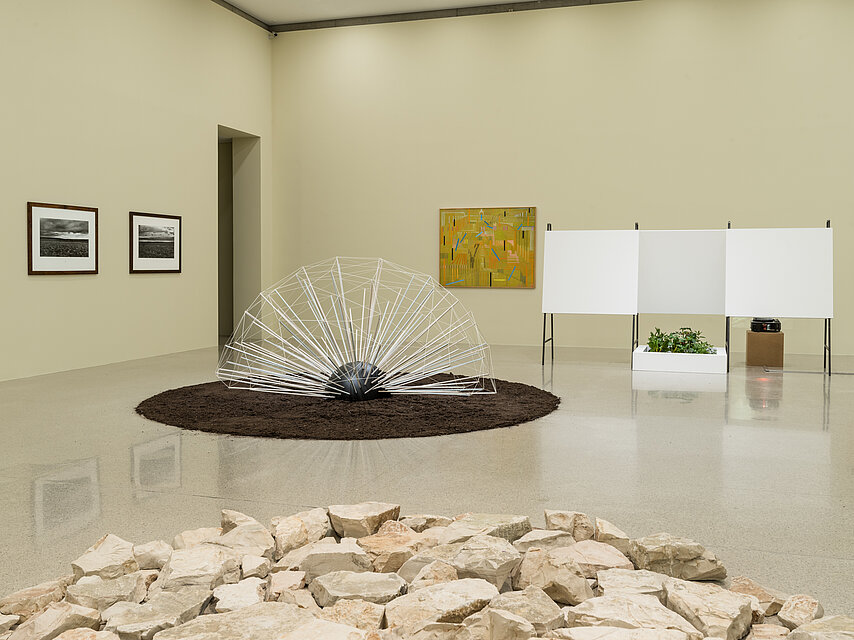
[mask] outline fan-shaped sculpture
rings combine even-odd
[[[338,257],[307,266],[262,292],[245,312],[221,356],[216,376],[230,387],[268,392],[363,400],[396,393],[465,395],[495,392],[489,346],[484,341],[470,312],[433,278],[380,259]]]

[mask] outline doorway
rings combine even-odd
[[[218,126],[218,329],[220,345],[229,338],[243,313],[261,290],[261,160],[260,137],[227,127]]]

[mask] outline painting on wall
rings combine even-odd
[[[181,273],[181,216],[130,212],[129,240],[130,244],[130,273]]]
[[[507,208],[464,208],[440,210],[440,283],[447,287],[513,288],[535,288],[535,207],[511,207]]]
[[[98,274],[98,208],[27,202],[28,249],[28,274],[35,275],[76,274]]]

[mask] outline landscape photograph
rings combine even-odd
[[[175,227],[171,225],[154,225],[140,224],[138,228],[138,258],[175,258]]]
[[[90,222],[85,220],[74,220],[42,217],[39,221],[40,244],[39,255],[43,257],[89,257]]]

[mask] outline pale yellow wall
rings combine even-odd
[[[283,34],[273,43],[274,134],[276,141],[274,197],[280,245],[296,237],[293,265],[337,255],[379,256],[438,275],[438,209],[459,206],[537,206],[539,248],[547,221],[557,229],[633,228],[723,228],[730,219],[736,227],[822,226],[831,217],[836,231],[836,316],[834,342],[837,353],[854,353],[854,294],[846,281],[854,266],[854,188],[854,84],[850,81],[854,56],[854,2],[843,0],[649,0],[638,2]],[[541,253],[536,291],[462,291],[459,297],[472,308],[487,339],[494,343],[537,344],[541,338]],[[561,317],[557,318],[558,344],[628,347],[629,318]],[[788,351],[821,353],[822,321],[785,321]],[[642,318],[642,329],[695,324],[720,344],[723,339],[723,318]],[[734,322],[734,348],[741,351],[746,320]]]
[[[4,222],[0,242],[0,332],[6,340],[0,364],[0,380],[215,345],[217,340],[217,124],[229,126],[262,137],[261,224],[268,232],[258,241],[263,280],[271,276],[271,48],[267,33],[208,0],[12,0],[4,3],[0,31],[0,121],[3,125],[3,149],[0,155],[0,213]],[[27,200],[99,207],[100,274],[75,276],[27,276],[26,209]],[[129,210],[183,215],[183,274],[129,275],[128,270],[128,214]]]

